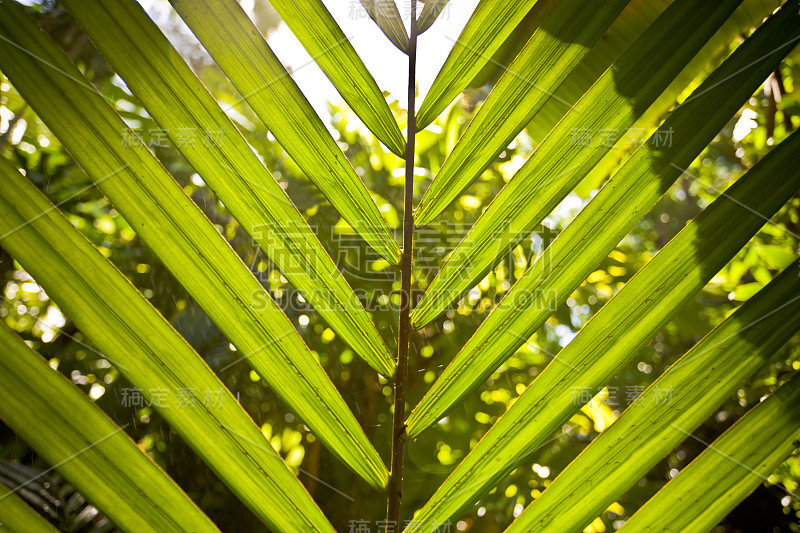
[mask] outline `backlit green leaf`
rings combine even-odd
[[[765,364],[771,355],[800,329],[800,264],[796,260],[793,265],[699,342],[644,391],[611,426],[599,435],[514,522],[507,532],[516,533],[524,531],[578,531],[587,525],[647,474],[650,469],[693,431],[749,377]],[[800,417],[793,423],[800,426]]]
[[[449,0],[428,0],[424,5],[421,13],[418,18],[417,27],[418,34],[425,32],[436,20],[441,13],[446,10]]]
[[[297,209],[219,106],[139,5],[134,0],[122,0],[111,3],[94,0],[70,0],[64,3],[141,102],[238,221],[276,264],[285,277],[296,286],[338,335],[374,368],[386,376],[393,375],[395,365],[391,355],[358,299]],[[185,132],[220,134],[222,141],[218,143],[185,142]]]
[[[57,470],[84,496],[120,528],[131,531],[173,531],[193,532],[218,530],[179,487],[147,456],[136,445],[124,431],[125,427],[119,427],[59,372],[52,369],[42,357],[30,348],[4,324],[0,324],[0,385],[5,393],[0,406],[0,418]],[[0,523],[7,524],[3,511],[5,495],[0,494]],[[26,528],[15,531],[30,531]]]
[[[432,526],[445,520],[478,498],[518,465],[520,461],[562,426],[579,407],[573,400],[573,391],[602,387],[695,295],[800,188],[800,167],[791,164],[800,146],[800,133],[795,133],[778,146],[681,231],[606,304],[556,357],[476,445],[415,517],[416,531],[429,531]],[[510,323],[506,327],[513,332],[515,325]]]
[[[396,155],[404,157],[405,141],[381,91],[352,46],[321,0],[271,0],[272,5],[337,89],[347,103],[371,131]]]
[[[430,124],[456,97],[464,89],[487,62],[491,60],[492,55],[537,2],[537,0],[519,0],[515,1],[495,0],[481,0],[460,35],[454,42],[453,48],[433,83],[418,112],[417,125],[421,130]]]
[[[428,188],[415,213],[415,222],[419,227],[429,223],[438,215],[488,167],[530,120],[550,96],[558,97],[556,90],[579,61],[600,38],[630,0],[561,0],[538,29],[498,82]],[[579,114],[583,101],[574,111]]]
[[[399,264],[400,250],[368,191],[305,97],[236,0],[173,0],[174,7],[260,118],[304,173],[320,190],[348,223],[379,253],[392,264]]]
[[[800,412],[797,408],[800,397],[800,375],[796,375],[764,401],[755,407],[717,439],[707,445],[707,449],[633,515],[619,531],[629,533],[660,530],[666,522],[673,530],[688,533],[703,533],[709,531],[765,480],[785,458],[797,449],[800,438]]]
[[[655,133],[610,180],[515,284],[453,360],[410,416],[408,432],[413,436],[430,426],[482,382],[544,323],[560,303],[564,302],[642,217],[672,185],[686,168],[800,40],[800,29],[789,10],[784,10],[767,22],[685,100]],[[667,132],[678,133],[669,145],[656,146],[655,141],[664,138]],[[783,42],[784,46],[775,46],[775,42]]]
[[[120,272],[27,180],[6,159],[0,158],[0,179],[6,192],[0,199],[0,244],[44,287],[48,294],[103,354],[140,392],[142,397],[154,405],[166,421],[251,510],[263,521],[278,531],[291,532],[302,530],[333,532],[332,528],[303,487],[293,475],[234,397],[200,357]],[[0,8],[8,13],[6,2]],[[99,436],[112,434],[108,430]]]
[[[452,253],[412,315],[412,326],[423,327],[478,282],[495,263],[496,259],[512,249],[533,230],[615,145],[616,141],[603,141],[602,132],[615,136],[625,145],[628,130],[669,84],[720,26],[742,0],[709,3],[696,0],[678,0],[608,69],[540,145],[496,197]],[[587,131],[601,138],[587,143],[582,135]],[[664,133],[660,145],[666,144],[670,140]]]
[[[308,427],[351,468],[376,487],[384,486],[388,477],[385,467],[342,398],[293,326],[230,246],[157,160],[45,34],[39,31],[17,4],[6,2],[0,4],[0,67],[24,97],[106,196],[243,356]]]
[[[404,52],[408,52],[409,38],[395,0],[359,0],[370,17],[379,27],[391,42],[399,49]]]

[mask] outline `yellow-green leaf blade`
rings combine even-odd
[[[563,302],[586,278],[641,218],[643,213],[648,212],[688,166],[800,40],[800,31],[789,11],[783,10],[762,26],[744,43],[682,103],[660,128],[609,181],[514,285],[453,360],[413,412],[408,421],[408,433],[415,436],[435,422],[485,379],[541,326],[552,313],[553,307]],[[679,133],[670,146],[656,147],[654,141],[670,131]]]
[[[392,264],[398,264],[400,257],[399,247],[387,226],[369,192],[302,93],[247,15],[235,0],[174,0],[173,6],[271,132],[304,173],[320,190],[348,223],[382,256]]]
[[[17,172],[7,160],[0,158],[0,181],[8,191],[0,197],[0,243],[36,280],[76,325],[163,416],[165,420],[255,514],[274,529],[288,533],[301,529],[332,533],[332,528],[303,487],[292,474],[230,392],[189,345],[118,270],[81,234],[35,186]]]
[[[359,0],[369,16],[378,26],[385,35],[397,48],[406,53],[409,45],[409,38],[407,33],[397,6],[394,0]]]
[[[350,43],[321,0],[271,0],[271,4],[337,89],[347,103],[370,130],[396,155],[403,157],[405,150],[405,141],[380,89]]]
[[[416,531],[427,531],[431,526],[448,518],[475,500],[515,467],[533,449],[564,424],[578,408],[573,399],[574,389],[592,389],[605,385],[747,242],[800,188],[800,167],[791,164],[800,146],[800,133],[795,133],[777,147],[689,224],[646,265],[593,317],[484,436],[415,517]]]
[[[518,533],[522,531],[576,531],[582,529],[620,497],[709,416],[800,329],[800,263],[795,262],[733,314],[715,328],[644,391],[613,424],[598,436],[508,528],[508,533]]]
[[[422,226],[432,221],[487,168],[525,126],[590,49],[601,37],[630,0],[562,0],[554,8],[498,82],[429,186],[415,213],[415,225]]]
[[[140,6],[134,0],[122,0],[111,3],[98,0],[69,0],[65,5],[152,116],[225,205],[288,279],[314,307],[337,334],[374,368],[386,376],[393,375],[395,365],[392,356],[357,297],[308,225],[284,191],[265,168],[248,144],[205,88]],[[210,132],[221,135],[222,143],[185,142],[185,132],[201,135]]]
[[[436,21],[440,14],[446,10],[449,0],[428,0],[425,4],[419,17],[417,23],[417,28],[418,34],[421,34],[427,30]]]
[[[559,88],[558,98],[552,97],[542,107],[526,127],[527,132],[532,139],[543,139],[563,117],[565,110],[564,101],[576,102],[602,74],[655,19],[671,4],[674,0],[633,0],[612,25],[602,39],[598,42]],[[659,123],[659,117],[663,117],[676,102],[677,98],[730,43],[740,35],[747,34],[781,5],[781,0],[744,0],[737,9],[714,36],[675,79],[671,85],[645,113],[637,125],[648,129]],[[605,158],[616,155],[616,160],[625,153],[621,150],[613,150]]]
[[[678,0],[660,16],[599,79],[537,148],[521,168],[503,188],[453,252],[412,314],[412,326],[419,328],[432,320],[474,285],[492,267],[499,256],[509,251],[531,232],[613,147],[614,143],[576,142],[576,134],[587,129],[611,131],[621,135],[628,130],[703,46],[742,0],[709,3],[689,0]]]
[[[341,396],[293,326],[230,246],[159,162],[128,128],[50,39],[33,24],[15,3],[0,3],[0,51],[0,66],[23,96],[102,191],[177,279],[250,364],[327,447],[373,486],[384,487],[388,479],[386,468]]]
[[[32,509],[18,496],[2,483],[0,483],[0,531],[7,531],[12,533],[22,531],[32,533],[56,533],[58,530]]]
[[[148,457],[143,453],[121,428],[114,424],[104,413],[61,374],[51,368],[42,357],[30,348],[4,324],[0,324],[0,383],[4,392],[4,399],[0,406],[0,418],[50,464],[55,466],[74,487],[119,527],[128,530],[183,531],[219,531],[179,487]],[[5,522],[0,513],[0,521]]]
[[[797,442],[800,437],[800,411],[797,407],[800,400],[800,376],[796,375],[767,399],[752,409],[717,439],[707,445],[705,450],[631,517],[619,531],[626,533],[658,530],[667,522],[674,530],[688,533],[703,533],[709,531],[754,490],[797,448]]]
[[[461,33],[423,101],[417,114],[417,125],[421,130],[431,123],[456,97],[473,79],[525,16],[536,4],[537,0],[520,0],[516,1],[494,0],[481,0]]]

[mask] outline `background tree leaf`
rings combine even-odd
[[[24,531],[32,533],[51,533],[59,531],[32,509],[18,496],[7,487],[0,482],[0,528],[5,531]]]

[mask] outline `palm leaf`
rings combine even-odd
[[[758,230],[800,187],[800,168],[792,168],[789,164],[800,145],[800,133],[795,133],[770,153],[687,226],[644,267],[587,323],[576,337],[554,359],[489,431],[452,473],[414,519],[419,531],[424,531],[462,509],[514,468],[525,456],[569,419],[577,409],[570,394],[576,387],[594,389],[605,385],[736,253]]]
[[[493,54],[534,6],[538,0],[523,0],[512,2],[497,0],[481,0],[461,33],[423,101],[417,114],[417,126],[421,130],[432,122],[472,80],[479,71],[491,58]],[[540,0],[543,17],[552,7],[553,1]]]
[[[392,264],[398,264],[400,257],[399,247],[390,232],[368,191],[300,90],[236,0],[175,0],[174,7],[253,109],[305,174],[320,190],[348,223],[382,256]]]
[[[536,331],[549,317],[554,306],[564,301],[670,187],[687,167],[800,39],[800,33],[788,10],[784,10],[767,22],[685,100],[655,133],[611,179],[516,283],[466,344],[409,417],[409,433],[414,436],[443,416],[446,411],[477,386]],[[669,132],[680,133],[670,146],[656,146],[655,142]],[[775,46],[776,41],[786,43],[782,46]]]
[[[581,0],[562,0],[556,6],[503,75],[428,188],[415,213],[415,222],[419,227],[429,223],[459,195],[502,152],[564,80],[579,61],[600,38],[627,4],[629,0],[593,0],[588,3]]]
[[[751,375],[764,365],[772,354],[776,351],[800,329],[800,264],[793,264],[698,343],[643,392],[635,402],[606,430],[595,439],[513,523],[508,532],[553,530],[558,531],[576,531],[585,526],[621,496],[709,416]],[[800,419],[795,419],[794,426],[800,426]]]
[[[0,198],[0,243],[30,272],[80,328],[133,385],[140,389],[142,396],[155,405],[165,419],[232,490],[259,518],[279,531],[334,531],[313,501],[230,393],[205,363],[150,304],[33,185],[16,171],[7,160],[0,158],[0,178],[9,191]]]
[[[139,450],[134,442],[97,407],[61,374],[55,371],[4,324],[0,328],[0,345],[4,354],[0,361],[0,382],[6,394],[0,408],[0,417],[50,464],[55,466],[77,489],[108,516],[118,527],[128,530],[182,531],[219,531],[187,496],[152,460]]]
[[[306,0],[301,2],[289,0],[273,0],[272,4],[278,12],[282,19],[290,28],[334,85],[347,103],[371,131],[396,155],[404,157],[405,141],[381,91],[352,46],[321,0]]]
[[[555,112],[547,117],[558,115],[555,123],[544,125],[544,132],[537,123],[531,123],[526,127],[542,134],[538,136],[531,135],[534,139],[541,140],[546,135],[564,114],[571,104],[577,101],[580,97],[602,73],[610,65],[631,45],[674,0],[631,0],[610,27],[604,36],[596,43],[559,88],[557,97],[550,97],[545,106],[549,108],[555,104]],[[531,24],[533,16],[540,8],[543,2],[539,1],[535,7],[517,27],[469,85],[472,89],[486,85],[493,86],[504,73],[504,67],[513,61],[531,38],[540,24]],[[588,81],[588,85],[582,86],[579,82]],[[537,113],[537,117],[544,113],[544,108]],[[601,69],[599,63],[604,65]]]
[[[390,41],[399,49],[405,53],[407,53],[409,42],[409,38],[402,20],[400,13],[394,0],[359,0],[370,17],[378,26]]]
[[[446,8],[450,0],[428,0],[425,4],[421,13],[418,18],[417,27],[418,34],[421,34],[427,30],[435,22],[438,17]]]
[[[385,467],[340,395],[284,314],[270,298],[254,300],[264,289],[222,237],[149,151],[136,138],[96,91],[90,88],[78,70],[26,16],[19,6],[6,2],[1,5],[0,38],[0,65],[21,93],[94,181],[165,265],[258,372],[321,440],[349,466],[376,487],[384,487],[388,476]],[[31,63],[28,52],[40,60]]]
[[[721,61],[730,44],[742,35],[746,35],[779,7],[781,2],[774,0],[744,0],[733,14],[695,56],[629,130],[650,133],[662,119],[675,105],[688,88],[694,88],[695,81],[705,72],[709,65]],[[589,191],[596,188],[616,169],[629,153],[625,150],[610,150],[575,191]],[[558,108],[563,108],[563,104],[556,103],[558,107],[547,115],[546,104],[528,126],[527,132],[533,136],[544,131],[544,136],[562,118]],[[598,61],[589,68],[595,72],[602,72],[606,68],[601,66],[602,61]],[[579,82],[584,88],[588,88],[592,82],[584,79]],[[568,80],[559,89],[566,91],[572,80]],[[593,61],[600,58],[587,55],[586,59]],[[608,40],[603,43],[609,45]]]
[[[509,251],[528,235],[593,168],[614,145],[616,141],[597,144],[575,141],[576,134],[603,125],[603,129],[619,136],[630,128],[721,25],[740,0],[697,5],[697,0],[677,0],[626,52],[591,88],[540,145],[495,198],[454,251],[412,314],[413,327],[421,327],[441,313],[445,307],[469,290],[493,265],[497,257]]]
[[[401,263],[400,296],[377,298],[402,305],[374,316],[399,314],[397,364],[362,304],[301,214],[227,115],[237,113],[221,106],[135,1],[64,0],[72,15],[48,5],[26,11],[50,14],[37,26],[16,2],[0,2],[0,53],[2,125],[0,148],[25,170],[0,160],[0,245],[37,283],[112,364],[270,531],[334,531],[334,527],[245,410],[189,342],[202,346],[189,327],[186,340],[37,188],[40,173],[51,179],[52,156],[72,187],[76,178],[68,153],[190,298],[200,320],[216,325],[238,358],[224,368],[246,361],[316,438],[360,478],[389,494],[386,529],[398,529],[402,507],[416,512],[405,531],[428,533],[485,495],[582,408],[575,391],[602,390],[659,331],[681,323],[680,312],[735,255],[738,259],[723,271],[738,300],[754,295],[676,362],[562,472],[511,526],[510,531],[578,531],[616,501],[709,415],[800,328],[800,264],[786,246],[785,230],[768,228],[744,254],[743,247],[800,189],[800,132],[792,133],[793,97],[782,98],[781,62],[800,39],[796,0],[772,14],[778,0],[514,0],[480,0],[419,110],[414,113],[418,34],[430,28],[449,0],[426,0],[420,17],[412,0],[410,35],[395,0],[359,0],[393,44],[408,55],[408,144],[377,84],[321,0],[273,0],[274,7],[352,109],[388,150],[346,128],[351,163],[237,0],[170,0],[219,67],[202,74],[226,75],[241,96],[230,108],[248,104],[280,145],[275,155],[299,169],[341,216],[336,230],[354,231],[385,259],[369,266],[376,271]],[[526,341],[533,352],[532,335],[653,208],[772,72],[768,86],[767,135],[772,137],[776,110],[781,109],[787,137],[678,233],[591,318],[529,386],[505,404],[508,408],[422,507],[402,491],[415,472],[404,471],[404,447],[463,400]],[[216,526],[110,418],[4,325],[0,325],[0,382],[11,398],[0,408],[0,419],[75,486],[65,514],[91,500],[75,520],[63,520],[59,528],[77,529],[102,508],[94,527],[129,530],[214,531]],[[230,213],[232,228],[242,227],[340,339],[392,383],[367,377],[369,419],[377,398],[392,420],[374,434],[391,435],[391,474],[322,366],[322,361],[223,236],[112,106],[131,124],[139,120],[111,95],[121,91],[138,99],[141,114],[158,125]],[[796,404],[800,380],[797,376],[743,418],[629,521],[626,531],[676,526],[688,531],[708,530],[786,456],[800,436]],[[478,328],[406,420],[410,385],[430,383],[437,371],[413,360],[421,340],[436,338],[420,355],[455,338],[424,327],[473,286],[544,219],[570,191],[594,196],[509,291]],[[414,227],[428,224],[482,175],[523,128],[536,149],[470,229],[430,285],[414,266]],[[34,510],[37,494],[54,506],[60,478],[7,462],[2,468]],[[464,110],[454,106],[442,137],[434,127],[418,136],[465,88],[492,84],[503,74],[469,125],[462,128]],[[0,529],[53,530],[12,492],[0,486]],[[380,212],[403,193],[403,253]],[[112,71],[84,42],[83,28],[125,83],[103,94],[96,88]],[[416,151],[422,166],[441,168],[413,214],[414,193],[423,179],[413,160]],[[744,43],[656,128],[671,107],[732,49],[733,40]],[[307,458],[314,491],[323,451],[315,445]],[[8,285],[9,300],[29,301],[31,287]],[[9,302],[0,315],[39,313]],[[411,316],[409,306],[417,288],[428,290]],[[372,194],[361,180],[362,171],[384,190]],[[185,140],[186,131],[206,136],[203,146]],[[475,186],[480,202],[497,180]],[[506,176],[519,158],[490,171]],[[451,312],[443,333],[460,328]],[[748,267],[757,283],[738,283]],[[395,156],[408,159],[401,178]],[[69,60],[53,40],[78,55]],[[751,37],[742,36],[772,13]],[[351,520],[349,529],[364,529],[362,520]],[[773,280],[769,270],[789,266]],[[752,266],[759,255],[770,267]],[[437,459],[447,464],[444,444]]]
[[[22,531],[32,533],[53,533],[59,531],[32,509],[18,496],[7,487],[0,482],[0,531],[6,531],[13,532]]]
[[[550,97],[525,128],[527,132],[534,140],[544,139],[563,117],[566,109],[564,102],[576,102],[613,63],[661,14],[674,0],[633,0],[613,24],[605,35],[589,52],[558,89],[557,98]],[[678,97],[738,36],[748,34],[750,29],[757,26],[781,5],[780,0],[744,0],[732,15],[672,82],[669,86],[647,110],[632,129],[653,128],[675,103]],[[620,150],[612,150],[605,157],[615,162],[625,153]]]
[[[140,6],[131,0],[110,3],[91,0],[64,3],[114,66],[136,96],[242,225],[256,240],[290,282],[294,284],[340,337],[351,346],[374,368],[386,376],[393,375],[395,365],[390,353],[356,296],[310,228],[284,191],[265,168],[232,123]],[[185,142],[184,132],[214,132],[222,137],[222,143]]]
[[[663,523],[669,523],[672,528],[688,533],[708,532],[761,483],[787,457],[796,450],[800,434],[800,420],[797,406],[800,399],[800,376],[796,375],[768,398],[756,406],[720,437],[708,445],[707,449],[633,515],[619,531],[626,533],[659,529]]]

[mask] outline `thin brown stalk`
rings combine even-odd
[[[407,142],[405,154],[405,174],[403,228],[403,246],[401,262],[401,301],[399,322],[397,367],[394,384],[394,403],[391,468],[389,487],[387,515],[387,531],[400,529],[400,506],[402,498],[402,486],[405,433],[405,410],[410,339],[411,282],[412,268],[413,233],[414,227],[412,206],[413,196],[413,180],[416,126],[415,105],[417,35],[416,0],[411,0],[411,11],[410,34],[408,53],[408,107]]]

